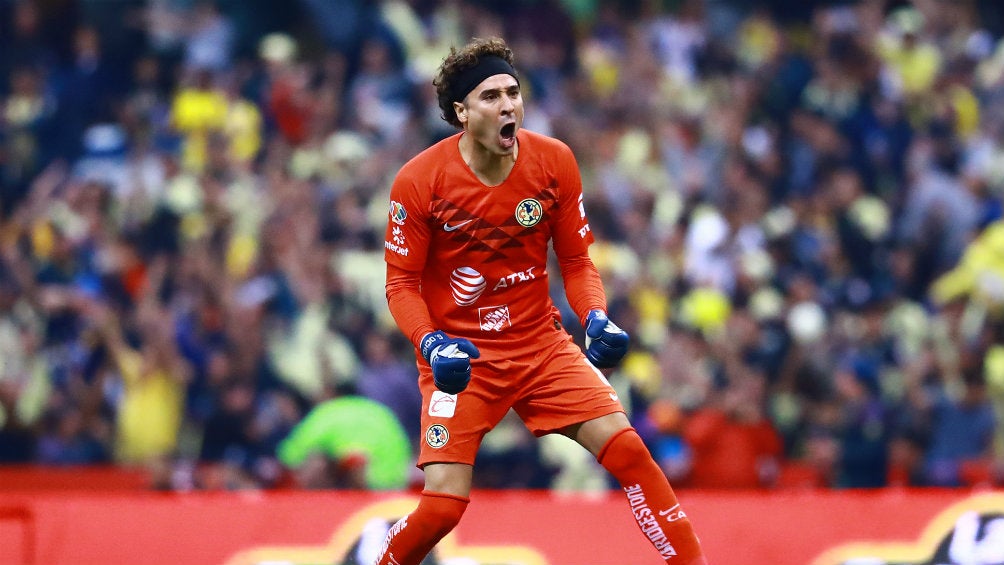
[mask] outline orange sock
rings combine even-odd
[[[642,531],[668,565],[708,565],[689,519],[683,511],[672,488],[660,467],[655,462],[637,432],[632,428],[627,428],[611,436],[596,458],[618,481],[627,495],[632,512]]]
[[[418,565],[441,539],[458,524],[469,502],[468,498],[441,493],[423,491],[418,506],[412,513],[398,521],[388,532],[384,545],[375,565]]]

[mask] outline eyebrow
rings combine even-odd
[[[493,89],[487,88],[481,91],[479,95],[482,97],[488,94],[495,93],[509,92],[516,91],[520,90],[519,82],[506,87]]]

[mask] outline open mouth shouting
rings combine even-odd
[[[499,135],[500,144],[507,149],[514,147],[516,140],[516,122],[510,122],[503,125],[500,130]]]

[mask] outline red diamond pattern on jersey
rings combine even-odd
[[[524,248],[524,244],[520,238],[531,233],[546,223],[550,215],[549,210],[555,205],[557,194],[556,187],[550,186],[540,190],[533,198],[540,202],[543,207],[543,214],[540,222],[532,227],[523,227],[517,220],[514,213],[508,216],[501,225],[495,225],[484,219],[475,217],[472,213],[459,207],[451,201],[433,195],[430,207],[435,225],[446,225],[455,226],[464,222],[468,222],[459,229],[446,232],[446,236],[455,243],[467,244],[467,251],[484,253],[485,257],[477,257],[483,262],[488,263],[510,258],[508,251]]]

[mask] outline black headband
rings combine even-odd
[[[451,96],[451,102],[462,102],[467,95],[484,80],[489,77],[500,74],[507,74],[519,81],[516,71],[505,59],[492,55],[487,55],[479,58],[474,66],[460,72],[452,81]]]

